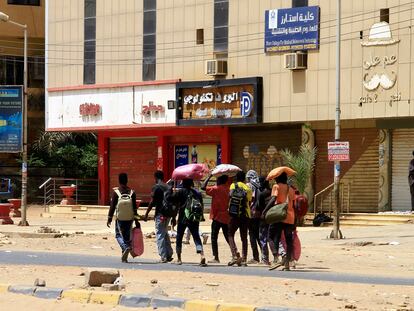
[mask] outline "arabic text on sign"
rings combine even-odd
[[[96,116],[101,114],[101,106],[98,104],[89,103],[85,103],[85,104],[80,105],[79,110],[80,115],[83,116]]]

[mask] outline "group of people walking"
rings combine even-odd
[[[251,170],[246,173],[242,171],[237,172],[233,180],[227,175],[217,176],[215,185],[209,185],[212,175],[208,176],[201,185],[200,189],[196,189],[192,179],[184,179],[180,185],[176,186],[164,182],[164,174],[161,170],[154,173],[155,184],[152,189],[151,200],[142,220],[147,221],[150,212],[155,208],[155,229],[158,252],[162,263],[173,262],[173,250],[168,232],[169,226],[176,227],[176,264],[182,265],[182,247],[184,234],[187,228],[192,235],[197,253],[200,257],[200,266],[207,265],[199,230],[200,222],[204,220],[203,213],[203,199],[201,189],[212,198],[210,211],[211,225],[211,239],[213,258],[207,263],[220,263],[218,239],[221,230],[230,249],[232,256],[227,265],[247,266],[249,264],[260,264],[268,265],[270,270],[280,267],[288,271],[293,252],[293,235],[295,230],[294,189],[288,185],[288,174],[283,173],[277,177],[272,188],[265,177],[259,177],[255,171]],[[132,220],[126,221],[117,219],[115,230],[117,240],[122,250],[122,261],[126,262],[130,249],[130,233],[133,222],[139,226],[134,192],[127,186],[127,174],[119,174],[120,187],[113,192],[108,218],[108,226],[110,226],[114,213],[120,208],[118,206],[122,196],[129,197],[132,204]],[[288,204],[286,217],[284,221],[268,225],[265,221],[265,215],[272,206],[285,202]],[[234,237],[239,230],[242,245],[240,254]],[[252,252],[252,259],[247,261],[249,239]],[[285,240],[286,249],[279,247],[283,235]],[[269,254],[269,247],[273,257],[271,262]]]

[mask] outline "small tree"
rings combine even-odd
[[[296,171],[296,175],[292,176],[292,181],[300,193],[304,194],[314,170],[317,150],[316,147],[311,148],[307,145],[302,145],[299,151],[296,155],[287,149],[282,151],[281,154],[284,160],[285,164],[291,168]]]

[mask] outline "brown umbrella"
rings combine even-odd
[[[290,168],[285,166],[281,166],[274,169],[269,173],[266,179],[269,180],[275,179],[275,178],[279,176],[283,173],[285,173],[289,176],[295,175],[297,173],[292,169]]]

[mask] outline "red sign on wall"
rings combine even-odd
[[[81,116],[96,116],[101,115],[102,111],[101,112],[101,107],[99,104],[87,103],[83,103],[85,104],[81,104],[79,108],[79,112]]]

